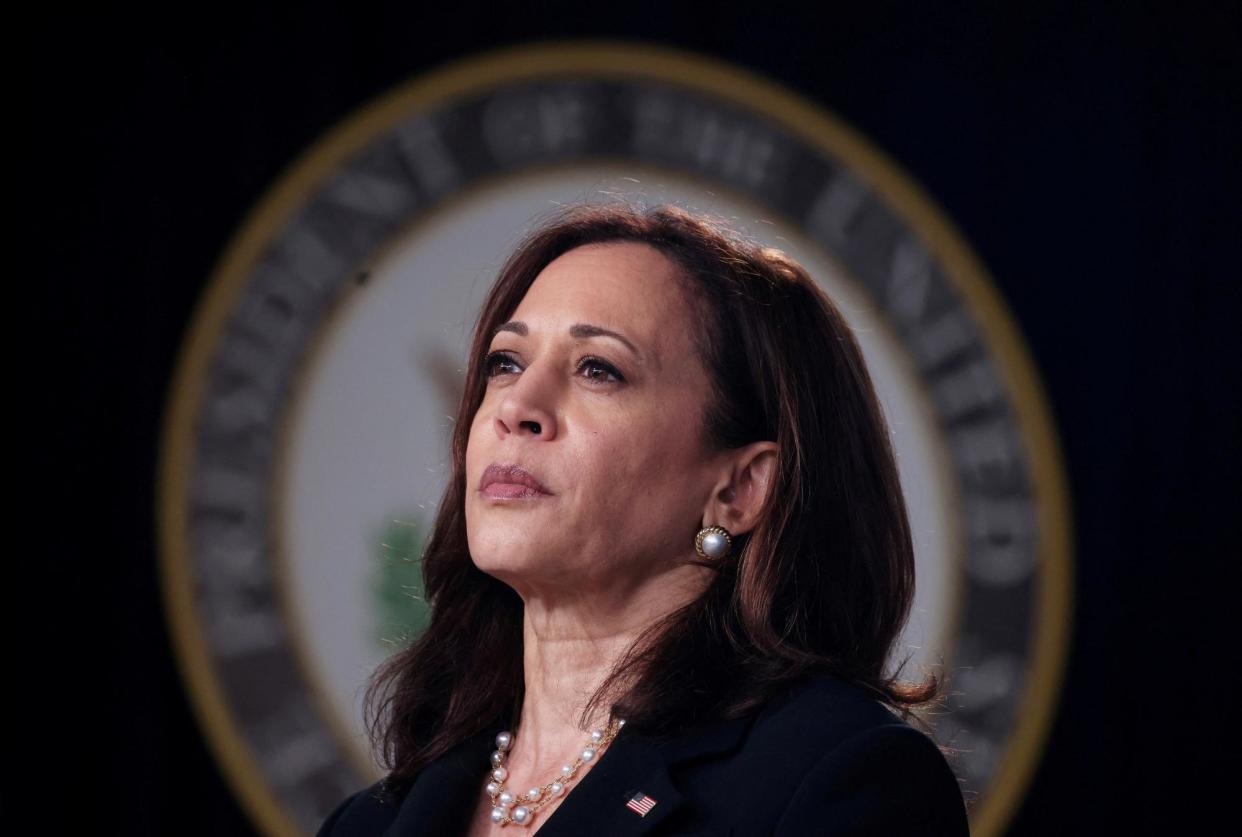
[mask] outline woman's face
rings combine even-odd
[[[577,594],[605,591],[620,595],[671,573],[702,572],[677,560],[694,555],[693,540],[720,474],[719,464],[703,446],[702,417],[710,386],[691,336],[701,326],[683,297],[672,261],[651,246],[634,242],[610,242],[579,247],[560,256],[538,275],[510,320],[491,339],[485,395],[471,426],[466,455],[466,519],[469,547],[476,566],[513,586],[523,597],[552,590]],[[539,493],[512,481],[521,478],[500,470],[499,481],[481,489],[488,466],[525,468],[547,491]]]

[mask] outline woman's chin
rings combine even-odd
[[[482,538],[478,548],[471,546],[471,557],[476,567],[481,571],[503,580],[548,574],[552,569],[547,558],[548,553],[531,547],[531,542],[527,541],[520,547],[511,545],[507,546]]]
[[[565,574],[549,566],[547,561],[534,558],[529,559],[516,559],[510,556],[503,558],[484,557],[474,557],[475,566],[482,572],[509,586],[524,598],[534,591],[558,586],[557,579],[563,579]]]

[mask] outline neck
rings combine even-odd
[[[524,693],[520,727],[517,741],[525,761],[556,767],[579,748],[590,730],[603,728],[607,724],[609,701],[605,700],[583,726],[581,717],[587,703],[620,658],[638,636],[643,626],[615,626],[606,630],[594,621],[588,630],[568,613],[546,610],[528,603],[524,620]]]
[[[609,721],[609,707],[616,694],[607,695],[583,725],[579,721],[588,701],[646,627],[699,595],[706,579],[700,568],[682,567],[635,589],[623,591],[614,589],[607,595],[585,597],[543,596],[526,590],[523,629],[524,695],[520,725],[512,754],[514,764],[554,770],[580,749],[592,729],[603,729]]]

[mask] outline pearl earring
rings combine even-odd
[[[709,526],[701,529],[697,534],[695,540],[696,552],[702,557],[714,560],[718,560],[728,555],[732,547],[732,537],[727,530],[719,526]]]

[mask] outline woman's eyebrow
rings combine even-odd
[[[604,336],[614,338],[626,346],[639,360],[645,360],[644,356],[631,341],[618,332],[592,324],[578,323],[570,326],[569,331],[570,336],[579,339]],[[504,332],[511,332],[523,336],[527,336],[529,332],[528,326],[523,321],[511,321],[500,325],[495,331],[495,335]]]

